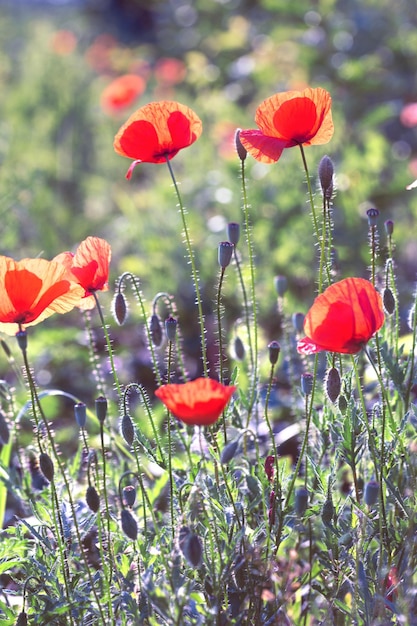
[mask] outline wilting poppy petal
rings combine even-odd
[[[0,331],[10,334],[15,334],[20,328],[38,323],[54,313],[64,313],[69,311],[78,304],[83,294],[82,288],[73,281],[68,280],[65,267],[57,263],[43,259],[25,259],[18,261],[2,256],[0,260]]]
[[[339,353],[355,354],[360,351],[375,333],[380,329],[384,322],[382,299],[380,295],[369,281],[361,278],[347,278],[330,286],[316,298],[304,321],[304,329],[306,337],[298,342],[297,349],[300,353],[311,354],[323,350]]]
[[[200,378],[183,384],[169,384],[161,386],[155,391],[155,395],[159,398],[172,413],[176,417],[187,424],[202,426],[207,426],[216,422],[225,408],[236,388],[235,386],[226,386],[210,378]]]
[[[144,80],[141,76],[134,74],[126,74],[115,79],[104,89],[101,95],[100,102],[103,110],[109,113],[117,113],[131,106],[144,91],[146,85]]]
[[[256,112],[255,120],[260,130],[258,131],[244,130],[240,132],[240,139],[243,145],[253,157],[262,162],[270,163],[279,159],[283,149],[300,145],[324,144],[330,141],[334,130],[331,111],[331,96],[327,91],[321,88],[308,88],[303,91],[290,91],[276,94],[262,102]],[[265,139],[262,144],[261,134]],[[259,135],[254,135],[255,131]]]
[[[114,144],[115,151],[121,155],[139,162],[161,163],[173,158],[180,150],[191,145],[198,139],[202,131],[202,123],[196,114],[188,107],[174,101],[161,101],[147,104],[136,111],[119,130],[115,137]]]
[[[109,265],[111,258],[111,249],[110,245],[106,240],[96,237],[87,237],[78,247],[75,253],[65,252],[55,257],[54,261],[60,263],[67,268],[70,279],[75,281],[84,288],[84,297],[79,304],[79,307],[84,310],[93,308],[95,305],[95,298],[91,295],[97,291],[104,291],[108,290]]]

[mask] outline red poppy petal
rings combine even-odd
[[[309,355],[314,354],[318,352],[323,350],[323,348],[317,345],[317,344],[307,337],[306,337],[298,341],[297,346],[297,351],[302,354]]]
[[[270,163],[278,161],[284,149],[288,146],[286,141],[264,135],[260,130],[241,130],[239,136],[240,141],[246,150],[258,161],[266,163]]]
[[[155,127],[151,122],[144,120],[138,120],[128,126],[120,137],[115,145],[115,151],[124,156],[143,162],[156,162],[154,154],[159,152],[160,146],[158,136]]]
[[[104,291],[108,289],[109,266],[111,258],[111,246],[106,240],[96,237],[88,237],[81,242],[77,249],[73,259],[72,272],[77,278],[79,283],[88,291]]]
[[[16,312],[23,313],[29,312],[33,304],[37,298],[42,288],[42,279],[37,276],[33,273],[25,269],[10,269],[5,276],[4,283],[5,289],[12,305]]]
[[[299,97],[286,102],[273,114],[273,124],[277,131],[278,135],[288,140],[293,145],[302,144],[310,141],[317,131],[318,124],[316,107],[312,100],[303,97]]]

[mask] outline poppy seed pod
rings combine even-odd
[[[387,287],[387,288],[384,289],[383,296],[383,302],[384,308],[387,314],[391,315],[394,313],[395,309],[395,298],[391,289]]]
[[[163,336],[161,323],[159,318],[156,314],[152,314],[150,321],[149,327],[151,339],[154,346],[159,347],[162,342]]]
[[[329,199],[331,198],[333,191],[333,184],[334,168],[332,160],[326,155],[322,157],[322,158],[319,164],[318,172],[320,183],[322,190],[324,198]]]
[[[247,151],[245,147],[242,144],[240,140],[240,135],[241,129],[237,129],[235,133],[235,147],[238,155],[241,161],[245,160],[247,155]]]
[[[74,413],[76,421],[80,428],[84,428],[85,427],[87,414],[86,410],[86,406],[84,403],[80,402],[81,403],[76,403],[74,406]]]
[[[308,490],[304,487],[296,489],[295,493],[294,510],[297,516],[302,517],[307,509],[309,494]]]
[[[121,433],[126,443],[130,446],[132,446],[135,436],[135,429],[131,417],[128,413],[124,412],[121,421],[120,425]]]
[[[113,299],[112,306],[112,310],[114,317],[116,321],[120,326],[123,325],[126,320],[127,316],[127,306],[126,299],[123,292],[119,291],[115,295]]]
[[[86,502],[91,511],[96,512],[99,510],[100,506],[100,498],[98,493],[95,487],[91,485],[87,487],[86,494]]]
[[[379,216],[379,210],[375,208],[369,208],[366,213],[368,218],[368,223],[369,227],[373,227],[377,225],[377,220]]]
[[[281,348],[279,343],[277,341],[273,341],[268,344],[269,358],[271,365],[275,365],[277,363],[279,356]]]
[[[108,404],[107,399],[103,396],[99,396],[95,401],[95,405],[96,415],[101,425],[102,424],[103,424],[106,418],[107,414]]]
[[[127,509],[123,509],[121,513],[121,524],[123,532],[125,533],[127,537],[133,540],[137,539],[138,532],[138,528],[137,523],[131,512]]]
[[[176,334],[177,326],[178,323],[176,319],[171,316],[165,320],[165,328],[167,340],[170,342],[174,342],[176,338]]]
[[[367,506],[371,506],[375,505],[378,501],[379,495],[379,484],[376,480],[371,480],[365,485],[364,494],[364,501]]]
[[[218,261],[221,268],[224,269],[230,264],[234,248],[233,244],[227,241],[228,242],[220,242],[218,248]]]
[[[303,373],[301,376],[301,387],[303,394],[307,396],[311,394],[313,388],[314,378],[312,374],[308,373]]]
[[[391,220],[386,220],[384,223],[385,231],[388,236],[392,236],[392,235],[394,231],[394,222]]]
[[[229,222],[227,226],[227,233],[228,239],[235,247],[238,243],[240,238],[240,224],[235,222]]]
[[[202,543],[200,537],[194,533],[189,532],[185,539],[181,544],[181,549],[183,554],[185,558],[191,566],[196,568],[200,566],[202,559],[203,552]]]
[[[39,457],[39,462],[40,468],[43,474],[49,482],[52,482],[54,475],[54,465],[52,460],[50,456],[46,453],[42,452]]]
[[[288,281],[286,277],[282,275],[276,275],[274,279],[275,288],[278,295],[278,296],[283,297],[286,292],[288,288]]]
[[[236,439],[226,444],[221,453],[220,458],[222,464],[226,464],[230,462],[234,457],[238,448],[239,443],[239,439]]]
[[[341,388],[341,381],[339,372],[334,366],[328,370],[326,378],[326,383],[325,387],[327,396],[332,403],[336,402],[336,401],[340,394]]]
[[[123,488],[123,499],[126,505],[131,508],[134,504],[136,499],[136,490],[134,486],[132,485],[128,485]]]

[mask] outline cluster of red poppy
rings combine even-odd
[[[381,297],[369,281],[359,278],[348,278],[332,285],[317,297],[305,319],[304,328],[307,336],[298,343],[298,352],[306,354],[312,354],[321,350],[349,354],[358,353],[385,322]],[[276,94],[263,102],[256,111],[255,120],[258,126],[258,130],[241,130],[239,134],[240,143],[246,151],[259,161],[266,163],[276,162],[286,148],[324,144],[330,140],[334,130],[331,111],[331,98],[329,93],[321,88],[308,88],[303,91],[292,91]],[[173,101],[152,102],[136,111],[119,130],[115,138],[114,145],[116,153],[134,160],[127,173],[127,178],[131,177],[134,168],[139,162],[162,163],[173,158],[180,150],[193,144],[202,133],[202,124],[195,112],[185,106]],[[234,391],[234,387],[227,387],[208,378],[179,385],[164,385],[155,393],[173,414],[187,424],[210,425],[218,419]]]
[[[89,237],[79,245],[75,254],[68,252],[63,253],[51,261],[40,258],[28,258],[17,261],[5,256],[0,256],[0,331],[13,335],[27,326],[37,324],[54,313],[65,313],[77,306],[83,309],[92,308],[95,303],[93,293],[107,289],[111,251],[110,246],[105,240],[95,237]]]

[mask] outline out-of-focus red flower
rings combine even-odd
[[[400,115],[400,120],[403,125],[410,128],[417,125],[417,102],[413,102],[405,105],[402,109]]]
[[[392,566],[385,578],[383,583],[383,587],[385,595],[385,599],[392,604],[398,598],[398,594],[399,578],[397,568],[394,566]]]
[[[384,316],[382,298],[370,281],[360,278],[347,278],[330,286],[316,298],[304,321],[304,330],[307,336],[299,341],[297,347],[298,352],[305,354],[311,354],[324,350],[339,353],[354,354],[360,351],[375,333],[380,329],[384,322]]]
[[[126,178],[130,178],[134,168],[139,162],[162,163],[173,158],[180,150],[193,144],[199,137],[202,131],[202,124],[200,119],[190,108],[175,101],[161,101],[150,103],[134,112],[117,133],[114,142],[114,149],[118,154],[134,160],[127,173]]]
[[[112,35],[105,33],[103,33],[96,38],[86,52],[85,55],[86,60],[90,67],[98,73],[102,73],[111,72],[113,68],[113,61],[112,56],[115,49],[117,48],[118,44],[117,40]]]
[[[104,111],[108,113],[117,113],[124,110],[129,107],[141,96],[145,89],[146,85],[145,81],[141,76],[133,74],[126,74],[115,79],[108,85],[106,86],[101,95],[100,102]]]
[[[82,288],[74,281],[68,279],[66,269],[58,263],[39,258],[16,261],[8,257],[0,256],[0,331],[12,335],[28,326],[39,323],[54,313],[66,313],[78,304],[83,294]]]
[[[159,398],[172,413],[176,417],[185,423],[190,425],[207,426],[216,422],[219,418],[236,389],[236,386],[226,386],[210,378],[199,378],[190,382],[179,384],[167,384],[160,387],[155,391],[155,395]]]
[[[157,82],[166,86],[171,86],[182,82],[186,75],[186,66],[183,61],[175,58],[168,57],[159,59],[155,65],[154,72],[155,78]]]
[[[308,88],[302,91],[289,91],[276,94],[262,102],[256,112],[255,121],[260,130],[240,130],[240,141],[249,153],[257,160],[266,163],[274,162],[279,159],[284,149],[300,145],[317,145],[327,143],[332,137],[334,129],[331,111],[331,95],[322,88]]]
[[[67,274],[83,288],[82,298],[78,304],[79,308],[86,310],[94,308],[96,302],[93,293],[108,290],[109,265],[111,258],[111,248],[109,243],[103,239],[96,237],[89,237],[81,242],[74,254],[70,252],[64,252],[57,256],[54,260],[66,268]]]
[[[57,54],[63,56],[67,56],[71,54],[75,49],[77,44],[77,38],[75,34],[71,31],[67,30],[57,30],[52,36],[50,42],[50,46],[53,51]]]

